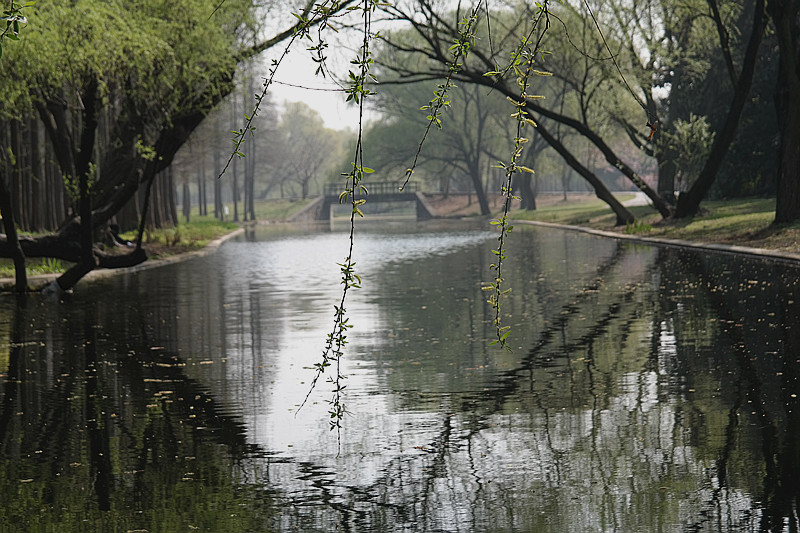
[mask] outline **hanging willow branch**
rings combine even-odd
[[[426,118],[428,122],[418,146],[412,163],[405,173],[405,182],[400,186],[400,190],[404,189],[415,171],[420,155],[431,129],[434,125],[438,128],[442,127],[442,109],[450,106],[450,98],[447,92],[454,86],[453,79],[461,70],[464,62],[467,58],[475,38],[476,27],[481,7],[480,0],[474,7],[469,15],[459,22],[459,31],[454,43],[449,49],[453,56],[448,63],[448,74],[444,81],[438,85],[434,93],[434,97],[425,105],[419,109],[430,113]]]
[[[353,101],[359,108],[358,134],[352,162],[352,169],[346,176],[345,188],[339,197],[340,203],[349,202],[351,206],[348,253],[343,262],[339,264],[341,273],[342,294],[339,304],[334,306],[334,322],[332,331],[328,334],[321,361],[313,365],[316,371],[308,392],[300,408],[304,406],[322,374],[333,366],[333,373],[328,380],[332,385],[332,397],[330,401],[329,417],[330,429],[336,429],[338,437],[344,415],[348,412],[343,401],[343,392],[346,387],[343,383],[346,378],[341,372],[341,361],[347,341],[347,331],[353,327],[346,314],[346,303],[348,290],[361,287],[361,278],[356,272],[353,257],[355,238],[355,217],[364,217],[360,207],[367,201],[359,196],[369,193],[362,182],[365,174],[374,172],[363,164],[363,127],[365,99],[374,93],[367,87],[368,83],[376,81],[370,70],[373,63],[371,48],[371,44],[375,37],[371,32],[372,15],[378,4],[373,0],[364,0],[361,8],[363,16],[362,27],[363,36],[361,49],[358,57],[351,62],[356,68],[349,72],[349,83],[346,89],[347,101]]]
[[[544,98],[540,96],[528,94],[531,75],[547,76],[551,74],[533,68],[536,56],[541,52],[542,41],[550,25],[549,21],[548,2],[539,5],[538,13],[528,34],[521,42],[517,50],[513,55],[511,64],[502,71],[494,71],[486,74],[493,77],[511,71],[516,75],[516,83],[521,95],[519,101],[507,97],[516,110],[510,116],[516,121],[516,133],[514,139],[514,147],[509,163],[499,161],[497,167],[505,170],[505,180],[500,192],[504,198],[503,211],[496,221],[491,222],[499,229],[498,248],[492,251],[497,261],[490,266],[496,273],[493,280],[483,289],[491,293],[487,301],[494,309],[495,315],[493,322],[495,326],[496,338],[491,344],[497,344],[510,351],[507,341],[511,331],[509,326],[503,325],[501,307],[501,301],[512,289],[503,287],[502,269],[506,258],[505,250],[506,238],[513,228],[508,219],[512,199],[520,199],[513,195],[512,177],[520,172],[533,173],[533,170],[518,163],[521,157],[525,144],[530,140],[523,136],[523,129],[528,126],[536,127],[536,123],[529,117],[525,107],[527,100]],[[545,25],[534,45],[529,45],[531,38],[539,28],[542,21]]]

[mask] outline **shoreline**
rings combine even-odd
[[[521,224],[538,226],[585,233],[601,237],[622,240],[635,243],[680,248],[687,248],[705,250],[721,253],[744,255],[766,259],[790,262],[800,262],[800,253],[788,252],[776,249],[759,248],[737,245],[657,237],[649,237],[638,235],[627,234],[581,226],[577,226],[539,221],[508,219],[513,225]]]
[[[607,229],[601,229],[587,225],[575,225],[533,220],[516,219],[511,216],[508,221],[515,225],[523,224],[579,232],[599,237],[616,239],[633,243],[679,248],[683,248],[747,256],[769,260],[796,263],[800,263],[800,252],[777,248],[763,248],[734,244],[673,238],[624,233]],[[117,269],[95,269],[82,278],[78,285],[118,274],[132,273],[192,259],[212,253],[223,243],[243,233],[245,228],[240,227],[216,239],[199,249],[177,253],[163,258],[150,259],[136,266]],[[483,218],[473,213],[463,213],[463,206],[448,205],[445,209],[438,209],[437,216],[432,220],[449,220]],[[62,274],[40,274],[27,277],[29,288],[34,292],[38,291],[57,278]],[[0,278],[0,292],[10,292],[16,283],[13,277]],[[261,224],[286,223],[288,221],[264,219],[256,223]],[[449,213],[447,208],[455,211]]]
[[[106,268],[93,270],[81,279],[76,286],[89,282],[120,274],[133,273],[159,267],[166,265],[185,261],[212,253],[222,244],[228,240],[244,233],[244,228],[239,228],[210,242],[202,248],[157,259],[149,259],[138,265],[123,268],[113,269]],[[47,285],[58,278],[61,274],[40,274],[28,277],[28,286],[34,292],[38,292]],[[0,291],[9,292],[15,285],[15,278],[0,278]]]

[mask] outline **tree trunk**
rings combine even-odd
[[[40,134],[39,121],[34,116],[29,122],[30,149],[31,155],[30,196],[29,200],[31,208],[30,211],[30,230],[38,232],[44,231],[44,222],[42,214],[43,200],[44,169],[41,155]]]
[[[224,220],[223,206],[221,196],[222,191],[219,176],[221,172],[221,166],[219,149],[215,149],[213,154],[214,166],[214,217],[219,220]]]
[[[764,0],[757,0],[755,8],[753,26],[735,93],[722,129],[715,138],[711,151],[697,179],[688,192],[679,196],[674,217],[681,218],[692,216],[697,212],[701,203],[714,181],[731,144],[736,136],[740,118],[752,84],[759,47],[766,25],[766,18],[764,14]],[[800,92],[796,93],[800,98]]]
[[[677,170],[673,150],[669,148],[665,148],[661,156],[655,159],[659,161],[658,172],[658,194],[673,206],[676,202],[675,189],[675,178]]]
[[[75,170],[78,179],[79,197],[78,209],[80,218],[79,242],[80,246],[80,261],[57,279],[56,283],[62,291],[67,291],[96,266],[93,250],[93,234],[92,209],[90,183],[92,177],[92,161],[98,121],[98,81],[93,78],[88,83],[82,94],[81,130],[80,143],[77,152],[72,157],[75,162]]]
[[[173,167],[171,165],[167,170],[168,174],[167,185],[168,193],[167,204],[172,226],[176,226],[179,222],[177,210],[177,189],[175,184]]]
[[[800,219],[800,128],[796,125],[800,124],[800,79],[795,76],[795,97],[785,95],[779,96],[778,101],[780,128],[780,136],[777,202],[776,206],[775,223],[789,223]],[[789,88],[784,89],[787,93]]]
[[[536,131],[562,156],[569,166],[575,170],[589,182],[594,188],[596,196],[608,204],[616,216],[616,225],[623,225],[633,223],[635,218],[613,195],[606,187],[599,178],[592,173],[589,169],[580,164],[576,158],[568,151],[564,145],[548,132],[540,121]]]
[[[11,196],[10,206],[12,210],[13,219],[17,225],[21,220],[21,207],[19,201],[21,197],[20,190],[22,158],[20,138],[20,123],[17,119],[9,121],[10,135],[10,152],[11,160],[9,192]]]
[[[142,248],[143,236],[147,218],[148,208],[150,201],[151,190],[155,176],[153,176],[147,183],[145,190],[143,205],[136,241],[136,250],[141,250]]]
[[[469,172],[478,201],[480,208],[480,212],[482,216],[489,216],[491,212],[486,193],[482,181],[479,168],[477,164],[473,165],[470,165],[470,172]]]
[[[206,180],[206,160],[205,155],[202,155],[200,163],[200,171],[198,187],[199,204],[199,216],[207,216],[208,214]]]
[[[233,157],[232,164],[232,181],[231,185],[233,208],[233,221],[237,223],[239,219],[238,214],[238,162],[239,156],[237,155]],[[236,92],[231,92],[231,113],[232,125],[231,130],[238,130],[237,103]]]
[[[11,253],[15,268],[15,291],[19,293],[27,292],[27,277],[25,256],[18,239],[11,195],[4,175],[0,175],[0,214],[2,217],[4,229],[7,237],[7,242],[11,249]]]
[[[254,206],[255,188],[255,173],[257,149],[257,144],[256,144],[258,136],[253,136],[250,141],[249,150],[249,156],[245,166],[246,171],[245,176],[245,188],[246,192],[245,205],[245,217],[246,221],[248,212],[250,221],[256,221]]]
[[[190,222],[191,210],[191,203],[190,190],[188,182],[184,182],[182,189],[182,209],[183,215],[187,224]]]
[[[768,9],[774,24],[780,52],[779,61],[779,72],[775,100],[780,136],[778,159],[777,197],[775,223],[786,223],[800,220],[800,51],[796,45],[799,29],[798,16],[799,7],[797,0],[769,0]]]
[[[536,210],[536,199],[534,190],[532,186],[533,179],[533,175],[524,172],[517,176],[517,180],[520,186],[521,208],[525,210]]]

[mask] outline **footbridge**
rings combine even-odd
[[[396,182],[363,182],[362,184],[369,194],[356,192],[356,199],[364,198],[369,204],[389,202],[414,202],[416,207],[417,220],[425,220],[434,218],[433,212],[427,203],[424,197],[418,190],[418,183],[410,182],[401,190]],[[339,197],[343,190],[340,185],[331,184],[325,187],[324,195],[303,210],[303,219],[324,220],[329,220],[332,215],[332,207],[339,204]],[[349,197],[346,203],[350,203]]]

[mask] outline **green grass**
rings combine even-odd
[[[800,252],[800,224],[774,226],[775,198],[741,198],[729,200],[708,201],[701,203],[702,213],[694,217],[676,220],[663,220],[660,214],[648,206],[628,207],[636,218],[636,222],[627,226],[615,226],[616,219],[610,208],[600,200],[590,199],[552,205],[535,211],[523,212],[513,212],[511,218],[518,220],[535,220],[570,225],[578,225],[639,235],[696,241],[735,244],[744,246]],[[624,203],[625,199],[620,194],[619,199]]]
[[[609,206],[604,202],[595,197],[588,196],[577,200],[557,203],[539,208],[533,211],[513,211],[510,217],[517,220],[532,220],[571,225],[580,225],[592,223],[609,223],[613,225],[615,218]],[[619,194],[616,199],[623,202],[633,198],[634,194]]]
[[[238,224],[230,221],[218,221],[212,216],[193,216],[188,223],[180,223],[176,227],[153,230],[146,229],[143,238],[144,245],[159,245],[173,247],[198,248],[205,246],[210,242],[238,228]],[[130,231],[121,235],[131,241],[136,241],[137,231]]]
[[[700,215],[685,219],[662,222],[661,216],[651,210],[643,212],[633,212],[637,217],[637,221],[643,224],[648,224],[653,228],[647,233],[671,238],[694,239],[704,239],[718,241],[734,240],[754,236],[761,232],[776,230],[770,227],[774,218],[775,199],[744,198],[722,201],[709,201],[702,204],[703,211]]]
[[[182,223],[175,227],[156,230],[146,230],[144,238],[145,247],[150,246],[153,250],[152,257],[161,257],[204,247],[210,242],[235,230],[239,227],[235,222],[221,222],[211,217],[202,217],[196,216],[188,224]],[[65,272],[73,263],[47,258],[30,258],[26,261],[28,276],[44,274],[59,274]],[[15,274],[13,262],[9,259],[0,259],[0,278],[13,278]],[[121,235],[127,239],[135,242],[137,232],[131,231]]]
[[[59,259],[47,258],[31,258],[26,261],[27,276],[31,276],[45,274],[61,273],[67,270],[73,264],[68,262],[63,262]],[[0,259],[0,278],[15,278],[15,270],[12,259]]]

